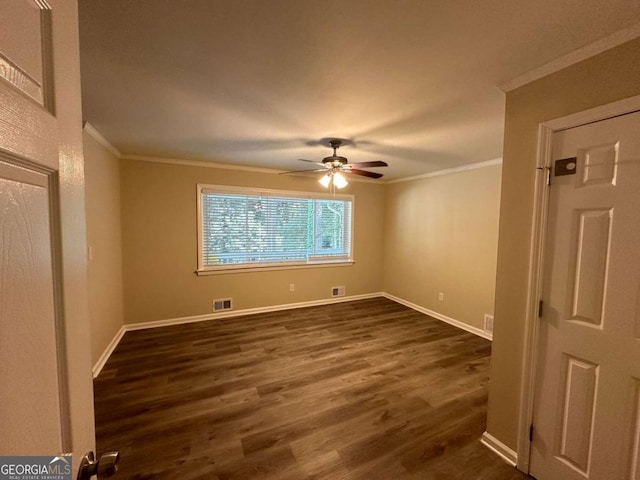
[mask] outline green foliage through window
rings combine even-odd
[[[211,188],[200,188],[201,239],[200,268],[259,266],[270,264],[311,263],[351,260],[351,237],[352,199],[316,198],[312,196],[305,198],[283,195],[276,192],[247,194]]]

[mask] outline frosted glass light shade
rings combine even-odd
[[[346,179],[340,172],[336,172],[333,176],[333,184],[334,184],[336,188],[341,189],[347,186],[348,185],[348,181]]]
[[[321,178],[320,178],[319,182],[323,187],[328,188],[329,185],[331,181],[331,175],[332,174],[328,173]]]

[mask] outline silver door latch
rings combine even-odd
[[[98,479],[106,478],[115,474],[118,470],[119,456],[119,452],[109,452],[102,455],[99,460],[96,461],[93,452],[88,452],[82,458],[78,472],[77,480],[90,480],[93,476],[97,476]]]

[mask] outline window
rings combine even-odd
[[[229,270],[352,262],[352,223],[353,197],[349,195],[328,195],[203,185],[198,185],[199,249],[198,272],[202,273]]]

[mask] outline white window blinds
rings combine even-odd
[[[241,192],[220,187],[199,186],[200,220],[200,250],[199,269],[214,269],[260,267],[287,264],[319,263],[351,260],[352,198],[317,198],[313,196],[293,196],[288,192],[270,191],[266,192],[246,190]]]

